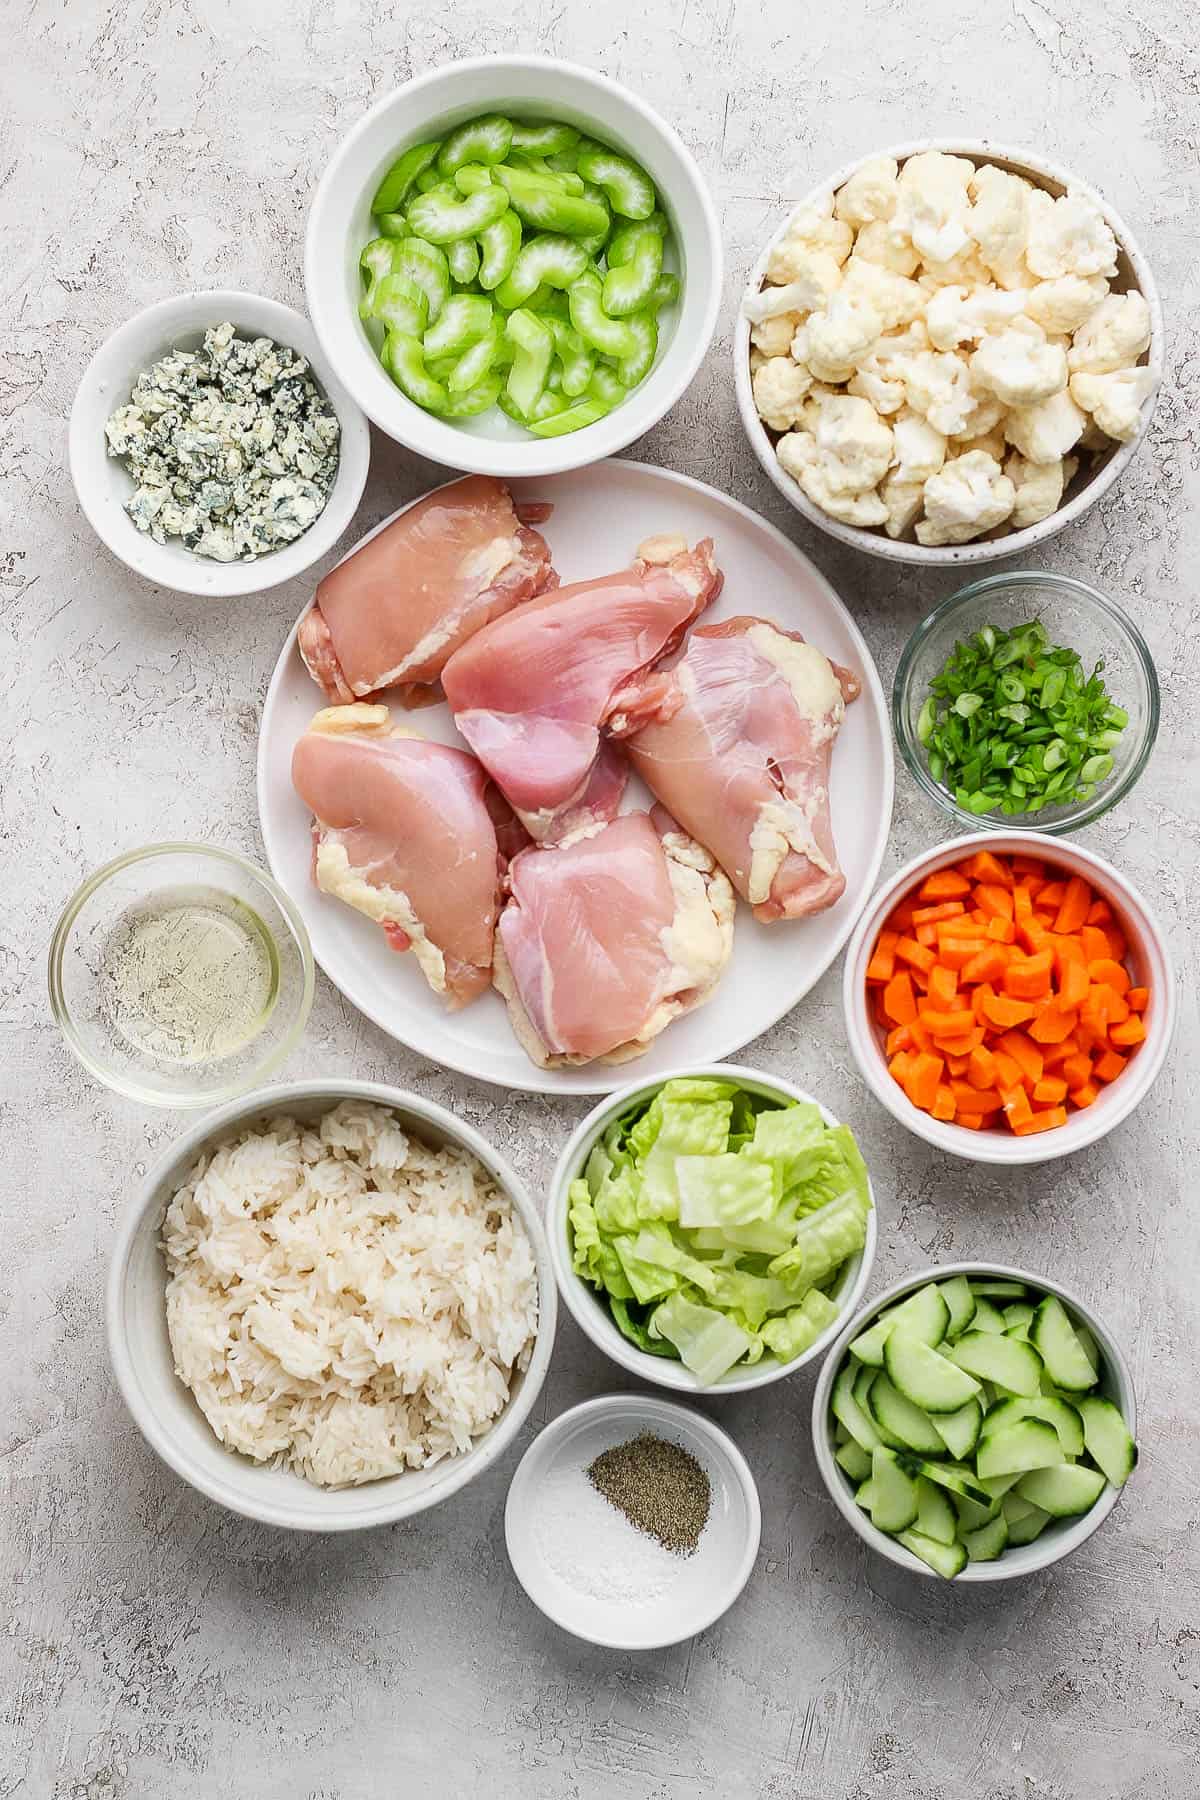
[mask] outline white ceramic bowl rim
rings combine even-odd
[[[782,469],[754,405],[749,366],[750,324],[742,309],[742,297],[759,289],[771,249],[785,234],[793,213],[831,190],[836,192],[867,160],[867,155],[856,156],[787,207],[786,215],[758,256],[740,293],[734,331],[735,389],[743,425],[758,461],[776,488],[808,521],[839,541],[887,560],[936,566],[980,564],[1027,552],[1081,518],[1120,478],[1149,428],[1163,374],[1164,327],[1161,303],[1153,273],[1133,234],[1113,206],[1091,186],[1059,164],[1031,151],[986,140],[936,138],[908,140],[869,154],[891,157],[900,163],[917,154],[934,151],[1005,165],[1084,196],[1100,211],[1112,230],[1151,313],[1151,339],[1148,364],[1153,381],[1134,438],[1118,445],[1080,491],[1046,519],[993,540],[933,547],[888,538],[880,532],[847,525],[820,510]]]
[[[730,1063],[678,1067],[605,1096],[578,1125],[562,1151],[551,1180],[547,1214],[550,1255],[561,1298],[581,1329],[600,1350],[626,1370],[658,1386],[715,1400],[759,1388],[788,1377],[821,1356],[840,1329],[843,1319],[857,1306],[869,1280],[877,1243],[877,1207],[868,1171],[872,1199],[863,1250],[847,1260],[838,1315],[806,1350],[784,1364],[768,1355],[741,1374],[728,1374],[712,1385],[703,1385],[681,1362],[644,1353],[623,1336],[607,1314],[601,1297],[572,1268],[567,1235],[567,1200],[570,1183],[582,1170],[591,1146],[612,1120],[641,1100],[647,1100],[670,1080],[705,1078],[737,1082],[783,1099],[816,1103],[827,1125],[840,1123],[819,1099],[779,1076]]]
[[[1175,1031],[1177,1002],[1175,978],[1166,939],[1155,914],[1140,892],[1105,859],[1075,843],[1026,830],[996,830],[950,839],[912,858],[881,887],[863,912],[848,944],[843,977],[843,1004],[847,1034],[856,1063],[872,1092],[900,1124],[937,1148],[970,1161],[1023,1166],[1057,1159],[1093,1144],[1123,1121],[1145,1096],[1162,1068]],[[866,1004],[865,970],[874,939],[887,912],[921,877],[982,849],[1001,854],[1023,854],[1071,869],[1117,899],[1140,933],[1142,953],[1155,964],[1147,1036],[1118,1079],[1090,1107],[1070,1114],[1066,1124],[1026,1138],[1001,1129],[972,1131],[934,1119],[912,1105],[887,1069]]]
[[[473,1127],[436,1103],[409,1091],[367,1081],[314,1079],[264,1088],[209,1113],[161,1152],[120,1218],[110,1259],[106,1290],[106,1326],[111,1367],[129,1411],[148,1444],[169,1467],[202,1494],[242,1516],[287,1529],[336,1532],[368,1528],[411,1517],[451,1497],[485,1471],[512,1443],[534,1406],[549,1367],[558,1317],[555,1284],[542,1218],[523,1182],[504,1156]],[[520,1216],[535,1256],[540,1315],[532,1353],[520,1389],[486,1434],[466,1453],[435,1466],[442,1475],[405,1498],[406,1472],[353,1490],[311,1488],[316,1500],[312,1511],[261,1501],[245,1478],[256,1466],[212,1440],[228,1461],[228,1475],[213,1476],[180,1446],[147,1397],[127,1339],[125,1278],[134,1247],[152,1211],[162,1208],[162,1187],[174,1169],[197,1158],[207,1143],[261,1117],[313,1101],[334,1106],[344,1099],[362,1099],[428,1124],[477,1157],[498,1178]],[[381,1494],[377,1504],[348,1509],[343,1503],[345,1493],[361,1494],[373,1487]],[[192,1395],[179,1383],[180,1397],[194,1407]]]
[[[288,305],[248,291],[219,289],[190,291],[152,304],[112,331],[95,351],[76,391],[69,423],[69,463],[80,507],[99,539],[136,574],[173,591],[212,598],[228,598],[267,590],[302,574],[330,549],[353,519],[366,481],[370,455],[368,422],[326,357],[306,317]],[[340,424],[339,459],[334,482],[321,513],[301,538],[252,560],[223,563],[196,555],[175,539],[160,545],[131,522],[122,504],[129,479],[120,460],[109,457],[102,427],[113,410],[126,402],[135,377],[182,340],[227,319],[240,335],[266,335],[307,357],[317,384],[336,412]]]
[[[587,1419],[600,1419],[617,1412],[636,1412],[649,1429],[692,1434],[707,1444],[735,1482],[746,1506],[748,1531],[740,1558],[720,1583],[714,1583],[710,1604],[681,1631],[673,1628],[651,1642],[629,1634],[613,1635],[585,1631],[557,1612],[548,1611],[531,1593],[529,1597],[557,1626],[600,1647],[621,1650],[661,1649],[699,1635],[725,1614],[740,1596],[753,1570],[761,1539],[761,1507],[754,1476],[744,1455],[728,1433],[696,1409],[656,1396],[637,1394],[612,1394],[599,1396],[568,1409],[543,1428],[523,1456],[509,1489],[510,1498],[520,1496],[519,1481],[523,1468],[545,1458],[560,1439]],[[506,1504],[505,1524],[510,1560],[520,1581],[512,1551],[513,1527]]]
[[[1052,1278],[1005,1265],[982,1262],[957,1262],[933,1267],[898,1280],[873,1299],[845,1324],[823,1365],[814,1392],[812,1419],[814,1448],[819,1471],[838,1510],[867,1544],[906,1571],[939,1580],[944,1579],[890,1536],[876,1528],[856,1504],[834,1457],[829,1427],[829,1404],[833,1384],[850,1343],[883,1308],[930,1281],[943,1281],[959,1274],[981,1279],[1015,1279],[1060,1298],[1092,1331],[1111,1371],[1113,1385],[1130,1435],[1137,1441],[1136,1395],[1129,1369],[1118,1341],[1080,1296]],[[968,1563],[953,1583],[992,1583],[1025,1577],[1058,1562],[1080,1547],[1101,1525],[1125,1492],[1109,1485],[1088,1512],[1026,1546],[1017,1547],[994,1562]]]
[[[717,323],[723,280],[722,236],[715,208],[696,161],[674,129],[633,91],[594,70],[554,57],[513,54],[463,59],[433,68],[380,98],[338,143],[312,198],[305,241],[305,280],[309,310],[322,347],[365,412],[380,429],[417,452],[447,466],[510,479],[543,476],[572,469],[612,456],[652,428],[685,392],[706,354]],[[339,288],[343,272],[330,247],[340,243],[347,200],[342,191],[345,170],[376,127],[401,101],[407,121],[392,153],[420,137],[423,119],[457,110],[449,92],[443,105],[422,106],[444,87],[468,86],[474,78],[485,78],[494,98],[477,106],[533,106],[533,99],[511,93],[520,76],[555,77],[578,87],[594,100],[599,132],[623,147],[619,122],[605,123],[605,111],[631,114],[667,151],[680,172],[696,215],[696,230],[679,246],[688,263],[681,308],[703,291],[703,305],[689,318],[687,343],[683,339],[684,312],[665,352],[631,395],[595,424],[556,439],[489,439],[455,427],[416,406],[393,386],[349,315]],[[673,211],[680,195],[658,182],[664,203]],[[581,110],[564,102],[565,113]]]

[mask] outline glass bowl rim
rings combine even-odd
[[[272,876],[240,853],[220,846],[182,840],[138,846],[108,861],[87,877],[66,902],[52,933],[47,960],[47,977],[51,1010],[69,1049],[88,1072],[110,1089],[139,1102],[171,1110],[192,1110],[220,1105],[237,1098],[267,1078],[293,1052],[307,1024],[315,991],[315,965],[307,928],[295,904]],[[290,1025],[268,1055],[241,1076],[209,1092],[165,1095],[121,1074],[92,1052],[81,1036],[64,993],[62,975],[64,956],[74,926],[86,902],[121,870],[168,855],[190,855],[233,867],[263,889],[274,901],[289,928],[300,957],[302,978],[299,996]]]
[[[1160,689],[1156,670],[1149,648],[1135,622],[1120,604],[1089,583],[1073,576],[1033,569],[1005,571],[982,577],[955,591],[922,618],[911,633],[900,656],[892,687],[892,723],[903,761],[920,788],[955,818],[972,829],[1029,830],[1052,836],[1066,835],[1101,817],[1120,802],[1140,778],[1155,746],[1160,722]],[[1001,815],[994,812],[975,814],[960,806],[950,792],[931,777],[921,748],[909,727],[905,701],[918,654],[935,633],[952,615],[980,596],[1035,584],[1075,596],[1104,615],[1127,640],[1146,683],[1147,717],[1139,746],[1124,772],[1076,810],[1056,819],[1044,819],[1042,814]]]

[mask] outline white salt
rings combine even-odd
[[[626,1605],[658,1601],[681,1575],[686,1561],[637,1529],[625,1516],[597,1491],[583,1467],[569,1467],[550,1474],[537,1493],[532,1524],[532,1536],[547,1567],[578,1594]]]

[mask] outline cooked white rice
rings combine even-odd
[[[177,1373],[190,1389],[221,1442],[257,1461],[290,1466],[315,1483],[332,1487],[367,1482],[465,1451],[505,1407],[512,1375],[528,1363],[537,1322],[537,1279],[530,1242],[507,1197],[477,1159],[456,1148],[436,1150],[403,1131],[393,1113],[363,1102],[347,1100],[310,1127],[281,1116],[268,1128],[234,1137],[201,1158],[166,1210],[161,1241],[168,1265],[167,1320]]]

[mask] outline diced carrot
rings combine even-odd
[[[981,1046],[971,1052],[968,1063],[967,1080],[975,1088],[982,1091],[994,1087],[997,1078],[995,1057],[989,1048]]]
[[[1131,984],[1128,974],[1122,965],[1110,958],[1099,958],[1088,964],[1088,973],[1093,983],[1103,983],[1112,988],[1120,995],[1126,995]]]
[[[1034,1116],[1027,1089],[1019,1085],[1003,1092],[1002,1098],[1005,1115],[1010,1127],[1015,1131],[1020,1129],[1021,1125]]]
[[[1121,1048],[1128,1048],[1145,1040],[1146,1032],[1143,1022],[1135,1013],[1124,1021],[1111,1027],[1108,1035],[1112,1044]]]
[[[926,923],[913,926],[913,936],[918,944],[932,951],[938,943],[936,924]]]
[[[966,910],[962,901],[958,899],[913,909],[913,925],[926,924],[963,916]]]
[[[1093,982],[1086,1006],[1094,1007],[1103,1012],[1107,1025],[1123,1022],[1129,1015],[1130,1009],[1122,993],[1106,982]]]
[[[1052,879],[1045,884],[1038,893],[1038,907],[1056,912],[1065,895],[1066,885],[1065,881]]]
[[[943,965],[957,971],[964,969],[969,962],[986,947],[986,940],[982,938],[951,938],[943,936],[939,938],[938,960]]]
[[[1041,881],[1045,880],[1045,866],[1041,860],[1022,853],[1015,853],[1010,861],[1014,876],[1032,876]]]
[[[910,1024],[916,1017],[916,1001],[910,975],[904,970],[892,977],[884,989],[883,1005],[888,1017],[896,1024]]]
[[[1131,1011],[1139,1013],[1145,1010],[1149,1000],[1149,988],[1144,986],[1136,986],[1129,989],[1125,997]]]
[[[866,971],[866,982],[886,982],[890,980],[895,971],[895,947],[899,936],[899,932],[886,930],[881,931]]]
[[[888,1031],[885,1042],[885,1051],[889,1059],[899,1051],[911,1049],[913,1045],[910,1025],[902,1024],[894,1027]]]
[[[871,992],[869,997],[874,1007],[876,1022],[882,1026],[885,1030],[890,1028],[892,1022],[887,1013],[884,1006],[884,992],[882,987],[876,986]]]
[[[927,877],[919,889],[919,898],[929,902],[939,902],[952,899],[961,899],[971,892],[971,881],[967,876],[953,868],[946,868],[934,872]]]
[[[1056,1128],[1067,1123],[1067,1113],[1064,1107],[1056,1106],[1037,1113],[1031,1113],[1030,1119],[1012,1125],[1015,1135],[1032,1135]]]
[[[1043,1045],[1043,1059],[1045,1068],[1049,1069],[1059,1067],[1070,1056],[1078,1053],[1082,1047],[1074,1031],[1059,1043]]]
[[[1089,909],[1086,923],[1094,925],[1106,924],[1113,917],[1111,908],[1105,900],[1098,898],[1093,901]]]
[[[1089,978],[1083,952],[1077,939],[1066,937],[1056,938],[1054,949],[1060,1004],[1064,1010],[1071,1010],[1079,1006],[1086,998],[1089,985]]]
[[[1085,962],[1089,964],[1095,960],[1106,959],[1109,954],[1109,946],[1107,934],[1099,925],[1084,925],[1078,934],[1080,945]]]
[[[943,1122],[953,1121],[956,1111],[956,1104],[953,1093],[947,1084],[939,1084],[931,1110],[932,1117]]]
[[[900,1051],[888,1061],[889,1073],[902,1085],[912,1065],[914,1059],[912,1053],[907,1051]]]
[[[1066,885],[1066,889],[1057,913],[1053,929],[1059,934],[1077,933],[1085,925],[1094,897],[1090,887],[1080,876],[1071,876]]]
[[[885,921],[885,927],[894,930],[900,935],[911,928],[914,905],[912,899],[905,899],[898,903],[888,915]]]
[[[1086,1017],[1081,1009],[1074,1031],[1080,1052],[1091,1055],[1108,1047],[1108,1032],[1100,1014],[1094,1013]]]
[[[1044,1044],[1058,1042],[1074,1031],[1079,1018],[1075,1011],[1063,1012],[1052,1002],[1043,1002],[1029,1030],[1029,1035],[1035,1042]]]
[[[955,971],[939,964],[930,972],[929,999],[940,1006],[949,1004],[958,993],[958,977]]]
[[[984,1008],[989,1002],[997,998],[995,990],[989,982],[982,982],[975,987],[971,995],[972,1009],[978,1022],[986,1028],[988,1023]]]
[[[1005,1052],[1017,1065],[1021,1072],[1021,1076],[1027,1084],[1033,1084],[1042,1078],[1044,1067],[1044,1056],[1038,1045],[1025,1033],[1017,1030],[1010,1030],[1000,1040],[1000,1044]]]
[[[954,1052],[964,1059],[969,1056],[970,1052],[984,1043],[986,1034],[985,1029],[982,1025],[977,1025],[969,1034],[960,1034],[952,1038],[938,1037],[933,1038],[933,1046],[944,1054]]]
[[[1069,1090],[1076,1089],[1090,1080],[1092,1072],[1091,1058],[1082,1053],[1078,1053],[1066,1059],[1061,1065],[1061,1074]]]
[[[1022,1069],[1015,1059],[1004,1049],[998,1047],[993,1050],[993,1056],[996,1073],[996,1086],[1003,1092],[1020,1085],[1022,1078]]]
[[[938,1037],[953,1038],[969,1035],[975,1027],[975,1018],[972,1011],[939,1011],[929,1005],[921,1005],[918,1010],[919,1019],[926,1029]]]
[[[1107,1084],[1116,1079],[1125,1067],[1125,1059],[1112,1049],[1107,1049],[1094,1061],[1092,1068],[1092,1078]]]
[[[951,1085],[959,1113],[968,1113],[981,1114],[997,1110],[1003,1105],[1001,1095],[995,1090],[977,1090],[969,1082],[954,1080]]]
[[[1070,1091],[1070,1099],[1077,1108],[1084,1108],[1093,1104],[1099,1095],[1099,1090],[1092,1082],[1088,1082],[1079,1087]]]
[[[928,985],[928,980],[925,972],[913,966],[910,971],[915,989],[922,995],[926,993]]]
[[[945,1056],[947,1071],[952,1078],[961,1078],[966,1074],[970,1059],[969,1055],[963,1055],[947,1052]]]
[[[920,1052],[927,1053],[933,1049],[932,1036],[917,1016],[908,1024],[914,1047]]]
[[[1015,943],[1016,929],[1011,919],[993,918],[988,921],[986,929],[988,938],[993,941],[1005,944]]]
[[[924,972],[932,968],[937,960],[930,949],[918,943],[915,939],[901,935],[896,946],[896,955],[898,960]]]
[[[1004,972],[1003,981],[1004,990],[1011,998],[1027,1000],[1043,998],[1049,992],[1054,961],[1053,951],[1046,949],[1029,958],[1010,960]]]
[[[1035,1019],[1035,1008],[1032,1003],[1015,1000],[1003,995],[994,995],[984,999],[982,1007],[984,1019],[1001,1031]]]
[[[943,1059],[938,1055],[922,1054],[916,1057],[910,1066],[905,1083],[905,1089],[911,1101],[922,1110],[929,1111],[933,1106],[944,1069]]]
[[[1119,963],[1124,963],[1128,952],[1127,938],[1115,922],[1101,926],[1108,941],[1110,957]]]
[[[989,915],[980,908],[976,907],[967,911],[964,916],[964,922],[974,926],[981,930],[985,930],[989,920]]]
[[[983,850],[975,852],[965,863],[960,865],[963,873],[974,881],[1011,888],[1013,884],[1013,876],[1008,866],[989,851]]]
[[[1050,1076],[1044,1077],[1035,1084],[1032,1091],[1033,1101],[1049,1104],[1057,1104],[1064,1100],[1068,1091],[1068,1085],[1065,1079]]]
[[[984,883],[976,887],[975,896],[980,910],[989,918],[1013,919],[1014,910],[1013,894],[1008,887]]]
[[[1033,915],[1033,909],[1032,898],[1027,885],[1021,884],[1014,889],[1013,899],[1014,903],[1014,919],[1018,926],[1031,920]]]
[[[967,963],[961,972],[964,985],[999,981],[1003,976],[1009,961],[1008,947],[997,944],[990,944]]]

